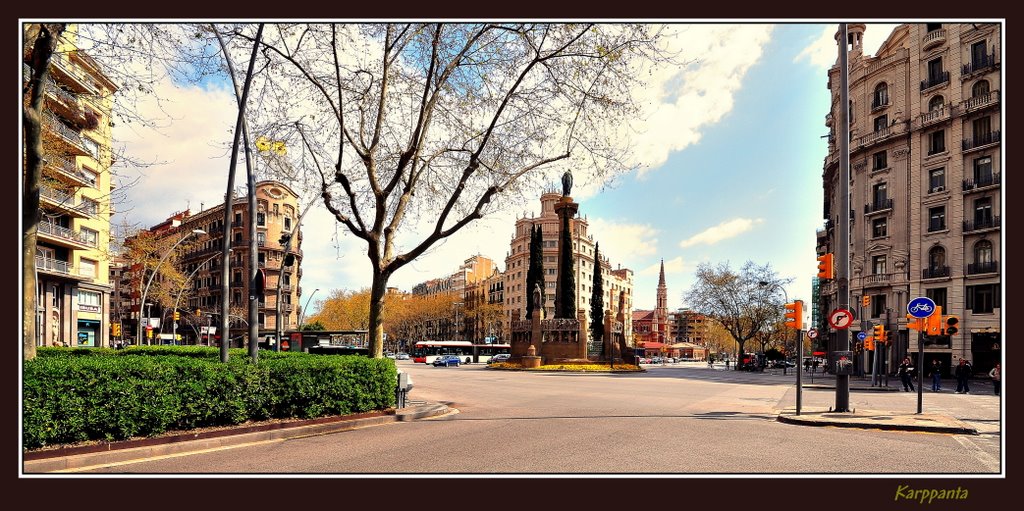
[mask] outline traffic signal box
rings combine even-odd
[[[818,272],[817,277],[821,279],[834,279],[834,253],[827,253],[817,257],[818,262]]]
[[[794,302],[785,304],[786,313],[785,314],[785,326],[798,330],[802,330],[802,301],[798,300]]]
[[[116,337],[120,337],[122,335],[121,324],[122,323],[113,323],[111,324],[112,330],[112,336]]]
[[[958,316],[952,315],[942,317],[942,306],[936,306],[935,312],[930,316],[926,318],[917,318],[907,313],[908,324],[907,325],[908,329],[920,331],[926,335],[931,336],[952,336],[959,332],[959,320]]]
[[[173,320],[177,322],[178,321],[180,320],[180,312],[176,310],[175,310],[173,314]]]
[[[886,336],[884,325],[875,325],[873,327],[872,334],[865,339],[865,350],[874,350],[876,344],[881,344],[885,342]]]
[[[870,306],[870,303],[871,299],[869,295],[866,295],[862,296],[862,307],[866,307]]]
[[[944,334],[950,336],[955,335],[959,330],[958,326],[959,320],[957,316],[950,315],[945,318],[944,323],[945,327],[944,330]]]
[[[933,314],[926,319],[926,327],[925,334],[929,336],[938,336],[943,335],[942,312],[942,306],[936,306]]]
[[[199,317],[203,314],[201,314],[201,309],[199,308],[197,308],[195,312],[195,314],[198,318]]]

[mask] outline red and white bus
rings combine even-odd
[[[420,341],[413,346],[412,357],[414,362],[430,364],[440,355],[457,355],[463,363],[486,363],[492,356],[502,353],[511,353],[511,346],[507,344],[474,344],[468,341]]]

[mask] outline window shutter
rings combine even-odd
[[[965,308],[973,311],[974,305],[974,286],[967,286],[966,288],[965,299],[966,303]]]

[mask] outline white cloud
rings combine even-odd
[[[614,268],[621,264],[623,267],[632,268],[643,258],[656,254],[658,240],[657,235],[659,231],[649,224],[637,224],[591,217],[588,219],[589,227],[588,232],[600,245],[600,251],[603,256],[607,257]]]
[[[648,86],[634,92],[644,105],[643,118],[630,126],[639,133],[634,137],[636,161],[641,165],[639,175],[664,163],[672,152],[679,151],[700,140],[704,128],[719,121],[733,108],[733,96],[741,87],[744,76],[751,66],[759,60],[774,28],[770,25],[745,24],[735,25],[700,24],[671,26],[667,29],[677,32],[675,37],[665,38],[670,51],[678,52],[679,58],[690,63],[677,66],[660,65],[651,70]]]
[[[680,256],[670,260],[664,261],[664,265],[666,274],[681,273],[690,265],[685,264],[682,256]],[[656,276],[660,274],[661,265],[661,261],[658,262],[636,273],[639,275],[652,275]]]
[[[805,59],[815,66],[825,69],[830,69],[838,60],[838,49],[835,37],[838,30],[838,24],[830,24],[825,26],[819,36],[794,58],[794,63]],[[892,32],[900,24],[866,24],[863,45],[863,53],[867,56],[874,55]]]
[[[685,240],[681,241],[679,245],[684,248],[700,244],[712,245],[717,243],[722,240],[734,237],[744,232],[751,230],[755,224],[763,223],[763,219],[757,219],[737,218],[732,220],[726,221],[705,230]]]

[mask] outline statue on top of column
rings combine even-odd
[[[570,196],[571,189],[573,182],[573,178],[571,173],[568,169],[562,176],[562,180],[563,196]]]

